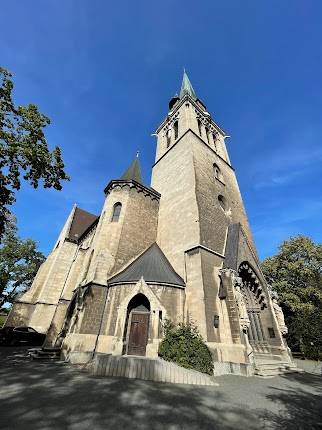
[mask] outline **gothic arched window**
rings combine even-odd
[[[122,205],[119,201],[118,203],[115,203],[113,208],[113,212],[111,220],[113,222],[118,222],[120,216]]]
[[[205,129],[206,136],[207,140],[208,145],[209,143],[209,130],[206,126]]]
[[[198,128],[199,134],[201,137],[202,131],[202,124],[200,120],[198,118],[197,122],[198,120]]]
[[[167,144],[167,148],[170,146],[171,142],[171,129],[168,129],[166,133]]]
[[[173,125],[174,129],[174,139],[176,140],[178,137],[178,121],[175,121]]]

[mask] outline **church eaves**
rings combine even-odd
[[[117,284],[137,282],[143,277],[146,283],[152,282],[154,283],[175,285],[183,287],[185,286],[185,282],[175,271],[167,259],[162,251],[156,243],[154,243],[142,254],[121,272],[108,280],[108,284]]]
[[[197,98],[196,94],[194,90],[186,72],[187,71],[184,71],[182,83],[180,93],[180,98],[182,98],[185,94],[189,94],[192,98],[196,100]]]
[[[138,156],[137,156],[125,172],[120,179],[123,180],[133,180],[141,184],[143,184],[143,183],[140,166]]]
[[[86,211],[76,207],[71,225],[69,231],[68,235],[68,239],[72,240],[77,242],[82,235],[97,221],[99,217]]]

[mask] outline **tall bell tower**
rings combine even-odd
[[[225,140],[226,135],[222,128],[215,123],[203,102],[198,98],[185,71],[184,73],[180,93],[170,100],[168,114],[157,130],[157,144],[156,157],[152,175],[152,187],[161,193],[158,233],[158,242],[180,275],[184,276],[185,266],[183,253],[192,247],[199,246],[209,249],[219,255],[224,254],[228,226],[237,222],[241,223],[249,241],[253,242],[245,211],[234,170],[230,162],[226,147]]]
[[[257,285],[262,285],[255,292],[263,309],[269,308],[270,301],[265,280],[262,275],[254,243],[234,170],[229,158],[225,142],[226,133],[214,120],[204,104],[198,97],[185,71],[184,73],[180,93],[170,100],[168,114],[156,131],[157,139],[156,157],[152,173],[152,187],[161,194],[158,223],[157,242],[169,260],[175,270],[186,282],[185,318],[194,322],[219,361],[233,361],[241,363],[247,357],[246,348],[241,327],[238,321],[238,312],[236,308],[233,284],[238,277],[239,269],[244,261],[248,262],[258,277]],[[277,333],[276,322],[271,307],[257,324],[265,320],[265,325],[274,327]],[[261,339],[265,344],[268,331],[265,326]],[[279,347],[282,343],[280,338],[276,341]],[[218,326],[214,320],[220,321]],[[230,280],[227,284],[228,274]]]

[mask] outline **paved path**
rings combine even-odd
[[[174,385],[127,379],[92,377],[76,368],[55,362],[34,362],[25,358],[25,350],[21,349],[0,348],[0,430],[49,430],[54,429],[65,430],[112,430],[116,429],[129,430],[204,430],[269,429],[316,430],[322,428],[322,377],[314,374],[295,374],[267,379],[227,376],[217,377],[220,387],[206,387],[183,385]]]

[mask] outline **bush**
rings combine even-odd
[[[211,354],[196,327],[190,323],[179,323],[176,327],[171,321],[166,320],[164,324],[164,337],[159,346],[159,356],[165,360],[177,363],[179,365],[185,368],[192,369],[211,375],[213,374],[213,362]]]

